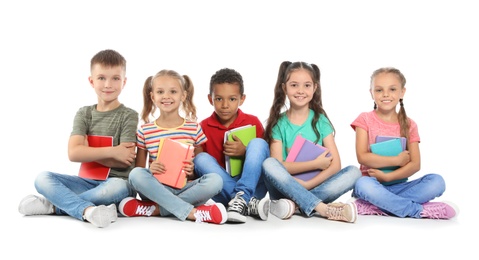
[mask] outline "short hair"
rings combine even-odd
[[[118,52],[114,50],[108,49],[99,52],[93,56],[91,60],[90,69],[94,69],[93,68],[94,65],[99,64],[108,67],[119,66],[123,67],[121,68],[126,71],[126,59]]]
[[[238,84],[240,89],[240,94],[243,95],[244,93],[244,88],[243,79],[240,73],[232,69],[226,68],[224,68],[217,71],[216,72],[216,73],[211,76],[209,93],[213,95],[213,86],[217,84],[227,83],[232,84]]]

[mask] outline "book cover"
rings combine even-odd
[[[393,139],[400,139],[401,143],[401,144],[403,151],[406,149],[406,139],[405,137],[389,136],[384,136],[378,135],[377,137],[376,135],[375,143],[377,143]]]
[[[316,144],[311,141],[306,139],[300,135],[297,135],[289,152],[286,159],[286,162],[303,162],[313,160],[323,153],[328,149],[320,145]],[[321,170],[316,170],[308,171],[292,175],[295,177],[301,179],[305,181],[309,180],[321,172]],[[329,157],[330,155],[328,152],[327,156]]]
[[[161,138],[158,151],[157,161],[159,161],[165,165],[166,171],[162,174],[155,174],[153,175],[156,179],[162,183],[171,187],[178,188],[182,188],[186,185],[187,181],[186,174],[183,169],[184,163],[182,161],[189,160],[193,157],[194,151],[194,146],[176,141],[172,139],[168,138]]]
[[[395,156],[399,155],[403,151],[404,151],[402,142],[401,138],[394,137],[392,138],[375,138],[378,140],[384,140],[370,145],[371,151],[376,154],[384,156]],[[388,173],[393,171],[400,167],[396,166],[392,166],[390,167],[384,167],[379,169],[385,173]],[[408,179],[406,178],[401,179],[389,182],[383,182],[382,185],[389,185],[405,181]],[[405,146],[405,140],[404,142],[404,148]]]
[[[225,132],[224,138],[224,142],[229,141],[233,141],[232,135],[237,136],[246,147],[250,141],[256,137],[256,125],[245,125]],[[237,176],[237,175],[241,174],[243,167],[244,157],[233,157],[225,156],[225,161],[226,171],[233,177]]]
[[[110,172],[110,168],[96,162],[82,162],[80,166],[79,175],[80,177],[97,180],[106,180],[108,177]],[[109,147],[113,146],[113,136],[88,135],[87,137],[89,146],[92,147]]]

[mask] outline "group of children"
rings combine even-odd
[[[416,123],[406,116],[403,104],[406,80],[400,71],[394,68],[382,68],[372,73],[370,90],[374,103],[374,110],[360,114],[351,126],[356,132],[356,153],[360,168],[350,165],[343,168],[334,138],[335,130],[322,104],[319,68],[314,64],[284,61],[280,66],[274,92],[273,102],[265,128],[256,116],[245,113],[239,108],[246,99],[242,76],[235,70],[226,68],[217,71],[211,78],[208,99],[214,110],[211,116],[198,123],[193,99],[194,89],[191,79],[172,70],[162,70],[145,81],[143,90],[144,104],[141,115],[119,102],[118,98],[126,82],[126,59],[115,50],[102,50],[91,59],[89,81],[98,96],[98,104],[80,108],[75,116],[68,146],[68,158],[75,163],[95,161],[111,168],[109,177],[105,180],[94,180],[72,175],[49,172],[41,172],[35,180],[35,189],[43,196],[29,195],[19,203],[19,212],[25,215],[54,214],[71,216],[99,227],[106,227],[117,220],[118,212],[127,217],[142,216],[173,216],[182,221],[187,220],[220,224],[227,222],[245,223],[249,215],[266,221],[270,213],[281,219],[287,219],[296,213],[309,217],[316,215],[327,219],[354,223],[359,215],[388,215],[400,217],[450,219],[459,212],[452,203],[430,201],[442,195],[445,190],[445,181],[439,174],[427,174],[415,180],[407,179],[420,170],[419,136]],[[160,140],[169,138],[194,146],[194,159],[183,161],[183,168],[188,180],[183,188],[175,188],[161,183],[154,176],[166,172],[165,164],[157,159]],[[286,158],[297,135],[325,147],[326,151],[313,160],[304,162],[287,162]],[[378,135],[406,137],[407,148],[397,156],[381,156],[371,152],[370,146]],[[256,137],[245,146],[235,135],[232,141],[224,141],[225,131],[250,124],[256,126]],[[233,177],[225,168],[225,156],[243,158],[244,162],[241,174]],[[105,135],[113,137],[113,146],[97,148],[88,146],[87,135]],[[310,170],[321,170],[320,174],[307,181],[296,178],[296,174]],[[352,190],[352,199],[345,203],[336,201],[339,197]],[[396,170],[386,173],[380,169],[387,166],[397,166]],[[159,117],[150,120],[158,109]]]

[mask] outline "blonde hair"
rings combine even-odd
[[[196,112],[196,108],[193,102],[194,91],[194,87],[192,82],[190,78],[186,75],[181,75],[173,70],[161,70],[153,76],[150,76],[145,80],[143,90],[143,98],[144,104],[141,115],[141,120],[146,123],[150,122],[149,117],[156,112],[156,107],[151,98],[150,94],[153,90],[152,89],[152,84],[155,79],[162,76],[166,76],[171,77],[178,80],[183,91],[186,91],[186,99],[182,102],[182,106],[185,113],[185,118],[189,120],[196,121],[197,119]]]

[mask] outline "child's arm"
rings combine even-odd
[[[375,154],[369,151],[368,132],[362,128],[356,127],[356,153],[359,164],[367,166],[371,168],[375,169],[392,166],[403,166],[407,164],[410,160],[409,151],[403,151],[400,155],[396,156],[383,156]]]
[[[408,143],[408,145],[410,160],[408,163],[393,171],[386,174],[380,170],[376,169],[369,169],[368,172],[369,175],[377,178],[381,182],[388,182],[401,179],[410,177],[411,176],[420,170],[420,154],[418,142]]]
[[[314,160],[309,161],[305,162],[289,162],[283,161],[282,146],[282,141],[278,140],[274,140],[271,142],[270,149],[271,157],[275,158],[282,163],[289,173],[293,175],[301,172],[313,170],[318,169],[322,169],[321,173],[309,181],[305,182],[301,180],[297,179],[305,188],[310,189],[318,185],[328,178],[333,174],[339,171],[340,167],[340,162],[338,154],[334,141],[332,134],[322,140],[328,150],[319,156]],[[329,138],[331,138],[333,143],[325,142]],[[331,157],[326,157],[327,152],[331,153]],[[333,160],[333,158],[337,158],[337,160]]]
[[[89,147],[88,142],[86,136],[78,135],[72,135],[69,140],[68,147],[68,154],[70,161],[75,162],[88,162],[95,161],[109,167],[113,167],[124,168],[130,166],[134,161],[136,156],[135,151],[136,143],[122,143],[117,146],[111,147]]]

